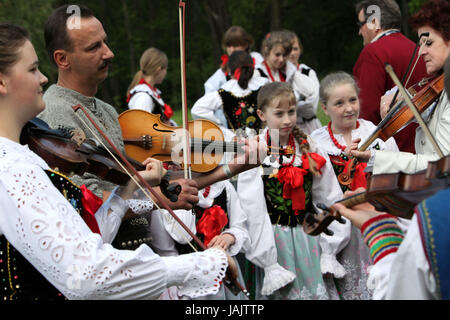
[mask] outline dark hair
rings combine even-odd
[[[371,16],[371,13],[366,10],[371,6],[378,6],[380,10],[380,23],[381,29],[385,30],[390,29],[401,29],[401,11],[399,5],[393,0],[364,0],[359,2],[355,5],[355,9],[357,16],[361,10],[363,10],[365,21]]]
[[[239,51],[234,51],[230,56],[227,64],[231,74],[234,74],[235,70],[241,67],[241,75],[238,81],[239,86],[244,89],[247,89],[249,82],[253,75],[254,71],[253,59],[249,53],[245,51]]]
[[[240,26],[231,26],[225,33],[222,40],[222,46],[225,51],[227,47],[231,46],[238,47],[236,46],[241,46],[246,47],[247,52],[248,50],[249,52],[254,43],[254,40],[252,36],[245,31],[245,29]]]
[[[19,50],[22,46],[29,38],[28,32],[23,28],[19,26],[13,24],[5,23],[0,23],[0,72],[4,74],[8,74],[11,67],[13,67],[19,58]]]
[[[71,51],[73,47],[67,31],[67,22],[68,18],[74,15],[73,7],[79,9],[80,18],[89,18],[94,16],[93,12],[88,8],[82,5],[73,5],[67,4],[56,8],[48,18],[44,28],[44,35],[47,53],[51,61],[55,63],[53,56],[54,51],[60,49]],[[78,13],[76,9],[75,13]]]
[[[441,35],[445,41],[450,41],[450,2],[447,0],[430,0],[423,4],[420,10],[410,17],[409,21],[413,28],[416,30],[421,27],[425,26],[429,26],[441,34]]]

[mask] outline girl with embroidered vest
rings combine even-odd
[[[311,68],[305,64],[299,62],[300,57],[304,51],[302,44],[298,36],[293,32],[285,29],[286,36],[291,40],[292,44],[292,49],[290,54],[287,59],[294,64],[299,72],[307,76],[314,82],[315,86],[315,93],[299,103],[299,107],[297,110],[297,124],[305,133],[310,134],[316,129],[320,128],[321,124],[316,115],[319,102],[319,81],[316,72]],[[314,114],[305,115],[302,113],[305,105],[311,105],[313,110]]]
[[[252,135],[262,128],[262,124],[256,113],[257,107],[256,102],[259,89],[268,82],[266,78],[254,76],[254,60],[246,51],[236,51],[231,54],[227,64],[232,76],[219,90],[212,92],[206,94],[195,103],[191,110],[191,114],[194,119],[207,119],[213,121],[223,128],[228,128],[235,131],[240,129],[245,131],[247,135]],[[223,110],[227,123],[223,123],[220,118],[216,117],[216,110]]]
[[[374,124],[363,119],[358,119],[360,107],[358,98],[359,90],[353,77],[345,72],[337,72],[327,75],[321,82],[320,92],[321,106],[325,114],[329,116],[331,120],[328,125],[314,131],[311,136],[329,156],[336,178],[342,173],[350,170],[349,166],[351,162],[347,153],[350,149],[346,147],[358,142],[362,144],[369,138],[376,128]],[[348,222],[344,225],[340,224],[331,224],[330,229],[335,232],[335,236],[321,235],[328,240],[327,246],[332,246],[336,252],[340,248],[338,261],[346,267],[346,275],[342,278],[336,278],[335,282],[343,299],[370,299],[371,293],[366,286],[368,272],[367,267],[372,264],[367,248],[363,241],[359,231]],[[350,173],[353,178],[351,184],[346,184],[339,181],[342,192],[367,186],[366,170],[366,163],[355,162],[354,168]],[[369,146],[368,150],[386,150],[399,151],[394,139],[390,138],[385,142],[378,138]]]
[[[234,51],[247,51],[257,63],[263,60],[263,58],[259,52],[249,52],[254,43],[253,37],[245,31],[245,29],[240,26],[231,26],[225,33],[222,40],[222,48],[227,53],[222,55],[221,60],[222,62],[219,69],[204,83],[205,93],[216,91],[220,89],[224,83],[231,79],[233,73],[228,69],[227,63],[229,58]]]
[[[172,258],[157,256],[145,243],[134,251],[114,249],[110,244],[115,235],[112,220],[120,221],[129,209],[138,214],[141,207],[146,213],[150,206],[133,200],[137,187],[131,183],[123,187],[116,188],[104,203],[93,194],[75,185],[60,173],[51,170],[44,160],[20,142],[23,127],[45,108],[42,88],[48,80],[38,69],[38,58],[25,30],[15,25],[0,24],[0,274],[2,290],[0,294],[2,299],[54,300],[59,298],[76,299],[155,299],[169,286],[182,284],[184,293],[193,297],[218,292],[217,282],[226,275],[220,269],[234,264],[221,249],[214,248],[198,253]],[[162,176],[162,165],[158,160],[148,159],[143,162],[147,169],[139,173],[152,185],[158,185]],[[84,220],[85,214],[92,218]]]
[[[249,53],[256,62],[261,62],[263,58],[260,53],[254,51],[250,52],[251,49],[254,43],[253,37],[247,33],[245,29],[240,26],[231,26],[225,33],[222,40],[222,48],[226,53],[221,56],[221,64],[217,71],[204,83],[205,94],[219,90],[226,82],[232,79],[232,74],[228,67],[228,59],[234,51],[245,51]],[[223,124],[226,128],[226,120],[222,109],[215,110],[215,115]]]
[[[140,59],[140,69],[135,75],[127,91],[127,102],[129,109],[140,109],[155,114],[161,115],[161,119],[164,123],[175,125],[177,124],[170,119],[173,114],[171,107],[165,103],[161,96],[161,91],[155,87],[156,85],[161,84],[166,76],[168,65],[168,59],[165,53],[156,48],[148,48],[142,55]]]
[[[283,31],[276,31],[267,34],[262,43],[262,53],[264,57],[264,61],[257,65],[256,69],[261,76],[268,78],[270,82],[286,82],[292,85],[296,98],[296,103],[298,115],[305,118],[311,118],[315,116],[315,111],[317,108],[314,104],[309,102],[317,99],[318,95],[318,83],[304,74],[298,71],[296,66],[288,58],[292,50],[292,41],[287,32]]]
[[[296,102],[294,92],[288,83],[274,82],[263,86],[258,95],[258,116],[267,124],[267,128],[260,136],[260,141],[265,141],[270,149],[276,150],[281,146],[285,147],[287,155],[272,154],[264,159],[262,166],[242,173],[238,177],[238,193],[247,215],[248,228],[251,239],[251,250],[246,252],[246,258],[257,266],[256,285],[261,286],[261,276],[270,277],[277,285],[275,290],[260,292],[267,296],[259,298],[280,299],[328,299],[338,297],[333,285],[330,291],[322,275],[320,262],[321,252],[319,238],[306,235],[303,230],[302,224],[305,213],[315,209],[317,202],[331,204],[343,197],[327,155],[318,149],[313,141],[296,126]],[[286,269],[293,273],[291,278],[280,276],[275,272],[286,272]]]

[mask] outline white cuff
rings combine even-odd
[[[277,263],[276,263],[268,267],[264,268],[264,273],[265,273],[264,277],[263,286],[261,290],[261,295],[270,295],[277,290],[285,286],[293,281],[296,277],[296,275],[290,271],[287,270]]]
[[[320,261],[320,265],[322,274],[330,273],[331,274],[336,278],[342,278],[346,275],[346,271],[344,267],[338,262],[335,255],[326,254],[322,253],[321,256]]]
[[[126,202],[129,207],[133,212],[135,214],[140,215],[144,213],[147,213],[153,210],[153,201],[147,200],[130,199],[126,200]]]
[[[220,287],[220,283],[225,276],[226,270],[228,266],[228,262],[225,252],[218,249],[212,248],[205,251],[171,257],[162,257],[167,267],[167,287],[178,285],[180,295],[182,295],[194,298],[217,293]]]

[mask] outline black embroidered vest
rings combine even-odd
[[[304,177],[304,182],[303,187],[305,194],[305,210],[301,210],[296,214],[292,208],[292,199],[283,199],[283,186],[276,176],[277,169],[271,166],[263,165],[264,175],[262,176],[264,187],[264,192],[268,213],[272,224],[276,224],[284,226],[294,227],[302,223],[306,212],[315,212],[312,203],[312,196],[311,194],[313,177],[310,171]]]
[[[256,112],[257,108],[257,97],[259,90],[253,91],[247,95],[242,97],[238,97],[227,91],[220,89],[218,92],[222,100],[224,113],[227,119],[228,124],[229,128],[235,130],[247,127],[253,129],[257,131],[262,128],[262,123],[258,116]]]

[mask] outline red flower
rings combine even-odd
[[[236,110],[235,114],[237,115],[241,115],[242,113],[242,108],[241,107],[237,110]]]
[[[201,218],[197,223],[196,227],[198,233],[204,234],[204,244],[207,246],[210,241],[216,236],[219,235],[228,222],[228,218],[227,215],[221,207],[215,204],[214,206],[205,210]]]

